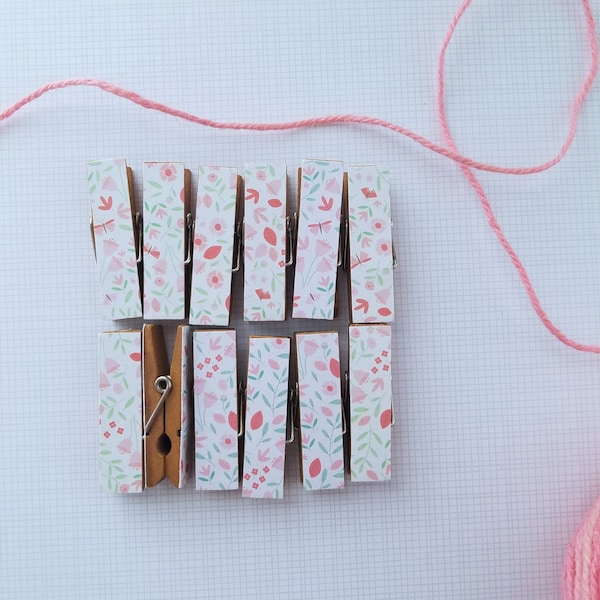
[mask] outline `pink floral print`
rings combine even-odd
[[[281,321],[285,319],[286,224],[286,168],[284,164],[267,164],[263,165],[245,165],[245,195],[244,210],[245,216],[244,239],[244,321]]]
[[[277,499],[283,497],[283,484],[285,455],[290,343],[289,338],[273,337],[250,337],[247,381],[243,479],[242,480],[242,496],[248,497]]]
[[[186,215],[184,181],[184,167],[182,163],[167,163],[145,162],[143,166],[143,209],[144,231],[143,257],[144,269],[144,318],[149,319],[185,319],[185,270],[184,266],[185,228],[185,219]]]
[[[335,161],[313,161],[303,161],[300,191],[299,212],[292,317],[333,320],[336,288],[341,206],[341,193],[343,178],[343,164]]]
[[[391,478],[391,437],[392,403],[391,374],[391,328],[387,325],[350,325],[349,337],[350,368],[349,373],[350,397],[350,468],[352,481],[385,481]]]
[[[310,490],[344,488],[344,468],[341,393],[338,334],[334,331],[324,333],[302,333],[296,335],[296,346],[299,392],[299,407],[303,479],[304,488]]]
[[[88,187],[91,201],[92,222],[103,314],[106,318],[115,320],[142,316],[142,308],[140,294],[140,285],[136,257],[136,250],[127,171],[127,167],[124,158],[87,162]]]
[[[194,331],[193,336],[194,393],[196,443],[195,447],[196,469],[196,490],[230,490],[238,488],[238,442],[237,389],[236,336],[235,330],[215,330],[213,331]]]
[[[193,265],[189,323],[216,326],[228,326],[230,315],[230,301],[238,179],[237,170],[232,168],[200,166],[199,171],[194,240]]]
[[[351,317],[353,323],[363,323],[376,322],[385,323],[392,322],[394,318],[393,266],[389,184],[389,170],[374,166],[360,166],[348,168],[348,193],[349,247],[351,290]]]
[[[142,391],[141,368],[141,333],[139,331],[103,332],[99,337],[99,369],[98,373],[99,423],[99,465],[100,488],[105,491],[120,493],[130,493],[141,492],[143,488],[142,455]]]

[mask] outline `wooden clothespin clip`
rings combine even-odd
[[[244,321],[285,321],[286,269],[288,260],[286,250],[287,229],[286,210],[286,164],[246,164],[244,175],[245,189],[244,216]]]
[[[337,275],[340,253],[339,247],[343,176],[343,163],[335,161],[305,160],[298,174],[298,224],[297,233],[293,307],[293,318],[333,319],[334,315]]]
[[[186,287],[185,264],[187,253],[187,217],[189,210],[190,173],[181,162],[145,162],[143,166],[143,260],[144,282],[143,290],[144,300],[143,306],[144,318],[153,320],[157,319],[180,320],[186,318]]]
[[[340,376],[339,345],[337,332],[312,332],[308,333],[297,333],[295,337],[296,344],[298,421],[301,441],[301,470],[304,488],[308,490],[335,489],[344,487],[344,469],[342,396]]]
[[[145,325],[142,331],[118,331],[101,333],[99,337],[99,428],[100,450],[100,483],[103,490],[123,493],[140,492],[159,483],[165,476],[177,487],[182,487],[191,471],[191,451],[193,444],[191,440],[191,371],[187,365],[189,326],[178,327],[173,358],[169,368],[161,326]]]
[[[392,223],[390,209],[389,170],[375,166],[348,167],[346,195],[348,221],[347,242],[347,263],[349,271],[351,322],[356,323],[388,323],[394,320],[394,303],[393,270],[395,264],[392,239]]]
[[[236,330],[212,330],[210,331],[194,331],[193,336],[195,441],[196,490],[229,490],[238,489],[239,479],[238,456],[238,438],[241,434],[239,414],[239,404],[236,349]]]
[[[192,413],[192,380],[193,372],[191,363],[190,326],[178,325],[171,363],[169,365],[161,326],[145,324],[142,333],[142,358],[144,414],[145,464],[145,487],[154,487],[166,477],[175,487],[182,488],[192,473],[193,432]]]
[[[290,346],[290,339],[285,337],[250,336],[249,340],[245,414],[244,425],[244,453],[242,487],[243,497],[266,498],[281,498],[283,494],[287,416],[288,412],[288,389]]]
[[[393,417],[391,374],[391,327],[387,325],[363,325],[349,326],[349,373],[348,390],[350,441],[349,445],[351,481],[388,481],[391,476],[391,428]]]
[[[143,316],[140,294],[140,283],[137,258],[139,242],[134,222],[133,188],[131,171],[123,158],[87,162],[88,186],[91,203],[91,219],[90,226],[96,257],[104,317],[114,320]]]
[[[189,319],[191,324],[218,326],[228,326],[230,317],[230,301],[232,274],[239,266],[239,245],[236,233],[237,199],[241,189],[241,179],[234,168],[209,166],[201,166],[199,170],[192,266],[192,278]]]

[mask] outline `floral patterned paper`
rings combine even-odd
[[[237,392],[236,335],[235,330],[217,330],[213,331],[194,331],[193,337],[195,425],[196,490],[230,490],[238,488],[238,425]]]
[[[246,398],[245,442],[242,493],[243,497],[268,498],[281,498],[283,494],[286,434],[290,342],[289,338],[273,337],[250,337]]]
[[[92,221],[103,313],[106,318],[115,320],[142,316],[140,289],[133,224],[126,163],[124,158],[87,162],[87,174],[92,214]]]
[[[244,277],[244,321],[281,321],[285,319],[286,230],[286,168],[284,164],[265,164],[263,165],[246,165],[245,172]]]
[[[351,286],[351,306],[352,322],[357,323],[379,322],[384,323],[393,321],[394,309],[392,239],[389,190],[389,171],[375,166],[364,166],[348,168],[349,251]]]
[[[391,476],[391,430],[392,408],[391,369],[391,328],[387,325],[351,325],[349,329],[350,376],[350,413],[351,455],[350,464],[352,481],[382,481],[389,480]]]
[[[99,439],[100,485],[102,490],[123,493],[141,492],[143,488],[142,406],[141,351],[141,333],[138,331],[102,332],[99,337]]]
[[[184,267],[185,217],[184,165],[180,163],[145,162],[143,166],[143,209],[144,231],[143,250],[144,272],[144,319],[165,319],[176,320],[185,318],[185,271]]]
[[[236,168],[201,166],[199,170],[193,257],[193,269],[190,308],[190,323],[195,324],[222,326],[228,325],[230,316],[230,299],[238,177]]]
[[[343,179],[343,166],[342,162],[328,161],[307,160],[303,162],[300,189],[299,215],[295,266],[293,318],[333,319],[336,287],[342,189]]]
[[[339,351],[338,333],[334,332],[297,334],[296,339],[299,394],[299,415],[302,450],[303,488],[310,490],[340,488],[344,487],[344,468]]]

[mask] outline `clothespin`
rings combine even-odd
[[[209,166],[200,166],[199,171],[192,264],[192,278],[190,304],[190,324],[225,326],[229,324],[232,271],[240,263],[238,258],[239,246],[236,236],[237,199],[241,189],[241,179],[234,168]]]
[[[103,490],[123,493],[140,492],[146,487],[153,487],[166,477],[177,487],[182,487],[191,471],[190,451],[193,446],[190,437],[191,406],[191,371],[187,365],[189,326],[179,326],[170,368],[166,355],[161,327],[157,325],[145,325],[142,331],[118,331],[101,333],[99,337],[99,428],[100,450],[100,482]]]
[[[137,259],[139,239],[134,224],[133,188],[131,171],[123,158],[87,162],[88,186],[91,203],[91,214],[90,229],[95,252],[102,300],[103,314],[106,318],[115,320],[142,316],[142,308],[140,296],[140,282]]]
[[[236,348],[236,331],[231,330],[193,331],[194,390],[196,490],[227,490],[238,489],[238,438],[241,433],[241,419],[239,419],[239,406]]]
[[[178,326],[171,363],[169,365],[161,326],[146,324],[142,331],[142,361],[144,392],[145,487],[153,487],[166,477],[176,487],[180,488],[184,486],[192,471],[192,456],[193,444],[191,440],[193,431],[192,414],[192,396],[191,385],[193,373],[191,364],[190,333],[190,326]]]
[[[344,466],[342,404],[342,394],[340,376],[339,345],[337,332],[308,332],[296,334],[296,357],[298,417],[301,442],[301,470],[304,488],[309,490],[344,488]]]
[[[393,422],[392,390],[391,383],[391,327],[387,325],[363,325],[349,326],[349,369],[348,392],[350,438],[349,445],[351,481],[388,481],[391,476],[391,426]]]
[[[294,303],[292,315],[294,318],[333,319],[334,315],[337,272],[340,253],[339,249],[343,175],[343,163],[335,161],[305,160],[298,174],[298,219],[294,287]]]
[[[251,336],[249,339],[245,418],[244,423],[244,453],[242,487],[243,497],[268,498],[281,498],[283,494],[287,416],[288,412],[288,389],[290,346],[290,339],[285,337]]]
[[[367,323],[372,322],[385,323],[392,322],[394,318],[394,303],[393,270],[395,266],[392,238],[392,225],[390,209],[389,178],[389,170],[375,166],[348,167],[346,194],[348,222],[347,235],[347,263],[349,270],[351,322],[356,323]]]
[[[143,225],[144,319],[156,319],[183,320],[186,316],[186,281],[185,264],[187,253],[187,244],[186,226],[189,206],[190,173],[181,162],[145,162],[143,166]]]
[[[289,223],[286,219],[286,164],[267,164],[246,165],[244,174],[245,188],[244,217],[244,321],[285,321],[286,269],[286,242]]]

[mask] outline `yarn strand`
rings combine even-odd
[[[442,44],[438,61],[438,87],[437,100],[438,118],[446,144],[440,145],[402,126],[386,120],[357,114],[344,114],[323,116],[277,123],[266,123],[222,122],[205,118],[145,97],[137,93],[103,80],[91,78],[74,78],[47,83],[19,100],[0,113],[0,123],[9,119],[19,111],[49,92],[74,87],[93,87],[131,102],[145,109],[155,111],[205,127],[224,130],[253,131],[261,132],[295,130],[316,127],[348,125],[368,126],[382,128],[408,138],[429,150],[455,162],[459,165],[463,174],[476,193],[490,225],[501,245],[508,255],[524,287],[535,313],[552,335],[565,345],[579,351],[600,354],[600,346],[581,344],[571,339],[554,324],[543,309],[526,270],[504,233],[494,214],[488,198],[473,171],[480,171],[510,175],[530,175],[548,170],[562,160],[571,146],[576,134],[580,111],[597,75],[599,60],[597,39],[594,20],[589,0],[581,0],[586,24],[586,31],[590,56],[590,67],[583,83],[573,100],[567,135],[557,154],[543,163],[528,167],[506,167],[478,161],[460,153],[453,139],[447,120],[444,99],[445,86],[444,67],[446,54],[451,40],[462,17],[473,1],[463,0],[448,29]]]

